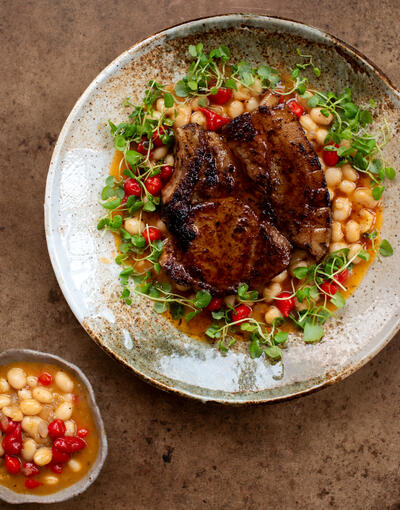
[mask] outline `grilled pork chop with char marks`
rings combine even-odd
[[[288,266],[292,246],[270,222],[261,219],[261,210],[257,206],[252,182],[236,165],[230,151],[217,133],[206,131],[198,124],[189,124],[175,130],[175,171],[171,180],[162,192],[164,218],[172,235],[164,247],[160,263],[168,275],[179,284],[189,285],[197,289],[206,289],[214,295],[221,295],[234,292],[242,282],[254,287],[261,286]]]
[[[326,254],[331,236],[331,214],[329,194],[319,160],[296,117],[286,105],[280,105],[271,109],[263,105],[252,114],[246,113],[237,117],[223,128],[223,135],[237,160],[259,190],[263,192],[271,208],[271,220],[293,245],[305,249],[318,260]]]
[[[192,207],[187,218],[187,227],[192,233],[192,238],[187,248],[180,246],[179,239],[167,240],[160,262],[165,271],[180,284],[191,286],[197,289],[204,289],[215,295],[224,295],[236,291],[239,284],[246,282],[257,289],[286,268],[290,259],[291,245],[271,224],[260,221],[255,212],[238,198],[228,197],[200,203]]]

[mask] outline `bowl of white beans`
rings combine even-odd
[[[85,491],[96,479],[100,472],[107,456],[108,444],[104,426],[91,384],[85,375],[78,367],[56,355],[25,349],[11,349],[0,354],[0,499],[13,504],[40,503],[53,503],[67,500]]]

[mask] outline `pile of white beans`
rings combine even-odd
[[[21,368],[15,367],[8,370],[6,378],[0,378],[0,420],[5,416],[16,422],[21,422],[23,441],[23,447],[20,455],[24,461],[34,461],[37,466],[44,466],[52,462],[52,452],[51,445],[52,441],[48,435],[48,425],[55,419],[63,420],[66,428],[65,436],[75,436],[77,429],[76,423],[72,418],[74,404],[73,397],[74,381],[63,371],[58,371],[54,378],[55,390],[40,385],[38,377],[28,374]],[[50,485],[57,484],[59,480],[57,476],[48,474],[43,479],[43,483]],[[67,463],[71,470],[75,472],[80,471],[82,467],[79,461],[72,459]],[[2,436],[0,431],[0,457],[4,456],[4,450],[1,444]]]
[[[321,165],[324,171],[332,205],[333,222],[331,243],[329,248],[330,252],[349,247],[349,258],[354,258],[353,263],[358,264],[362,260],[355,255],[364,247],[360,244],[361,235],[372,230],[375,222],[374,210],[379,203],[373,199],[371,189],[365,186],[358,186],[359,173],[348,164],[341,167],[327,167],[321,159]],[[223,106],[211,105],[211,109],[221,115],[234,118],[245,112],[252,112],[261,105],[276,106],[279,100],[278,96],[270,92],[264,93],[261,82],[257,78],[251,87],[240,86],[233,92],[231,100]],[[331,114],[327,117],[321,113],[321,108],[309,108],[306,100],[296,96],[296,101],[302,106],[305,112],[299,119],[308,139],[316,148],[323,145],[334,117]],[[191,122],[206,128],[206,118],[199,108],[198,98],[182,102],[177,101],[172,108],[165,108],[164,101],[161,97],[155,104],[154,117],[160,118],[163,112],[174,121],[175,126],[179,127]],[[300,265],[307,266],[307,254],[299,250],[294,251],[289,268],[273,279],[263,292],[266,303],[270,303],[282,290],[282,285],[291,275],[291,271]],[[146,227],[142,222],[134,218],[125,221],[125,229],[132,234],[140,232]],[[167,164],[173,165],[174,161],[173,155],[164,147],[160,148],[164,150],[156,149],[153,156],[155,160],[164,158]],[[265,313],[265,321],[269,324],[282,315],[276,306],[271,305]],[[167,233],[166,225],[160,219],[156,225],[163,233]],[[234,306],[235,296],[226,296],[225,303]],[[296,301],[296,309],[301,310],[305,305]],[[187,287],[177,286],[178,290],[187,291]],[[207,97],[202,99],[208,107]],[[347,145],[348,141],[343,141],[342,145]],[[171,93],[174,87],[170,87]]]

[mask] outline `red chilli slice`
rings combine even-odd
[[[234,313],[232,310],[231,316],[233,321],[240,321],[246,319],[251,315],[252,309],[249,305],[242,304],[237,307],[236,307]]]
[[[304,109],[294,100],[292,100],[287,103],[290,110],[299,118],[303,115],[304,111]]]
[[[34,489],[42,485],[42,483],[36,480],[32,479],[28,479],[26,480],[25,481],[25,487],[29,489]]]
[[[322,291],[329,296],[332,296],[338,292],[338,287],[336,283],[331,281],[325,281],[320,286]]]
[[[295,308],[295,303],[294,298],[291,294],[291,293],[287,291],[283,291],[278,295],[276,299],[276,303],[275,303],[277,307],[285,317],[289,317],[291,310]]]

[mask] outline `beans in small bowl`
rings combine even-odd
[[[100,452],[104,460],[107,449],[105,437],[102,437],[102,446],[105,451],[99,452],[99,441],[100,435],[104,436],[104,429],[99,435],[98,424],[98,416],[94,416],[92,399],[85,384],[75,371],[70,370],[66,367],[39,359],[26,361],[20,360],[10,363],[2,364],[1,354],[0,359],[0,485],[19,495],[32,494],[43,497],[57,493],[73,486],[87,477],[98,460]],[[90,484],[95,477],[90,477]]]

